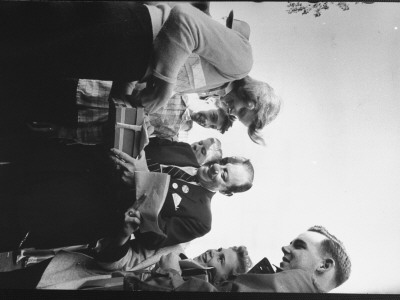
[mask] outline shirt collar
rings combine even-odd
[[[219,87],[210,89],[206,91],[197,93],[201,96],[217,96],[222,97],[226,95],[232,91],[233,87],[233,82],[229,82]]]
[[[188,121],[192,120],[190,114],[191,116],[191,110],[188,108],[187,108],[182,115],[181,118],[182,121]]]

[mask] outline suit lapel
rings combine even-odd
[[[190,201],[196,202],[200,201],[203,202],[211,199],[215,193],[208,190],[204,188],[199,185],[189,183],[182,180],[176,179],[172,179],[171,177],[170,185],[170,189],[171,193],[174,193],[179,195],[182,199],[184,198]]]

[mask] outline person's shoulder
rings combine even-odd
[[[178,3],[172,7],[170,14],[170,17],[181,17],[197,15],[202,14],[204,13],[197,8],[193,6],[188,3],[182,2],[180,2]]]
[[[186,2],[169,2],[169,6],[170,6],[172,10],[177,11],[185,11],[185,10],[194,8],[193,6]]]
[[[275,274],[277,281],[282,282],[281,286],[283,287],[285,292],[297,292],[316,293],[320,292],[314,283],[313,275],[306,271],[301,269],[292,269],[290,270],[286,270]]]
[[[157,137],[153,137],[149,139],[149,144],[145,147],[150,147],[148,148],[162,146],[174,145],[175,142],[171,141],[172,140]]]

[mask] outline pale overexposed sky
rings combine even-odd
[[[217,195],[212,199],[213,227],[209,234],[192,242],[187,250],[189,257],[208,249],[242,244],[247,246],[254,263],[266,256],[271,262],[278,265],[282,257],[281,247],[312,225],[323,225],[345,243],[353,263],[352,277],[347,282],[332,292],[345,293],[400,293],[400,280],[397,273],[400,268],[399,250],[400,246],[400,164],[400,3],[349,4],[351,10],[343,11],[334,6],[317,18],[312,15],[287,14],[285,2],[213,2],[211,6],[211,16],[219,21],[233,9],[236,18],[248,21],[252,30],[250,37],[255,63],[250,75],[269,83],[284,101],[279,117],[263,130],[268,146],[262,147],[251,142],[244,127],[238,122],[224,135],[195,126],[189,137],[192,142],[212,135],[221,139],[225,156],[238,155],[250,158],[255,166],[255,179],[253,188],[248,192],[228,197]]]

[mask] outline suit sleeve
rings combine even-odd
[[[162,241],[162,247],[188,242],[196,238],[203,236],[211,230],[211,226],[203,223],[198,220],[191,218],[186,218],[175,216],[176,217],[169,218],[166,222],[166,233],[167,237]]]
[[[152,264],[148,261],[155,258],[157,253],[152,249],[147,249],[142,246],[138,241],[134,240],[130,240],[126,244],[115,251],[109,251],[109,254],[105,255],[96,255],[94,256],[99,266],[106,270],[113,271],[129,271],[133,268],[141,264],[145,263]],[[182,247],[176,246],[172,248],[165,248],[159,251],[160,255],[163,253],[168,253],[174,251],[182,251]],[[143,268],[148,266],[146,264]]]
[[[118,271],[123,270],[126,265],[130,262],[135,255],[136,254],[133,250],[133,249],[129,247],[129,243],[124,244],[127,245],[124,249],[124,253],[120,252],[119,255],[104,257],[106,256],[99,256],[95,257],[99,266],[106,270],[113,271]]]
[[[203,236],[211,230],[211,225],[204,224],[198,220],[191,218],[186,218],[178,216],[175,216],[163,221],[165,222],[163,226],[166,237],[162,237],[152,232],[142,233],[135,233],[135,237],[148,249],[155,249],[159,248],[178,244],[188,242],[196,238]]]
[[[152,61],[153,75],[167,82],[174,84],[176,81],[179,69],[183,66],[190,54],[195,53],[215,68],[215,72],[225,79],[225,82],[240,79],[246,76],[251,69],[253,62],[251,46],[246,38],[216,21],[211,18],[199,10],[187,4],[179,4],[174,7],[154,42],[154,51]]]
[[[98,252],[96,252],[94,256],[96,260],[100,262],[113,263],[120,260],[125,257],[128,253],[130,249],[130,244],[128,240],[124,245],[121,246],[109,245],[106,244],[106,239],[102,239],[98,241],[98,245],[105,241],[104,245],[102,245]]]

